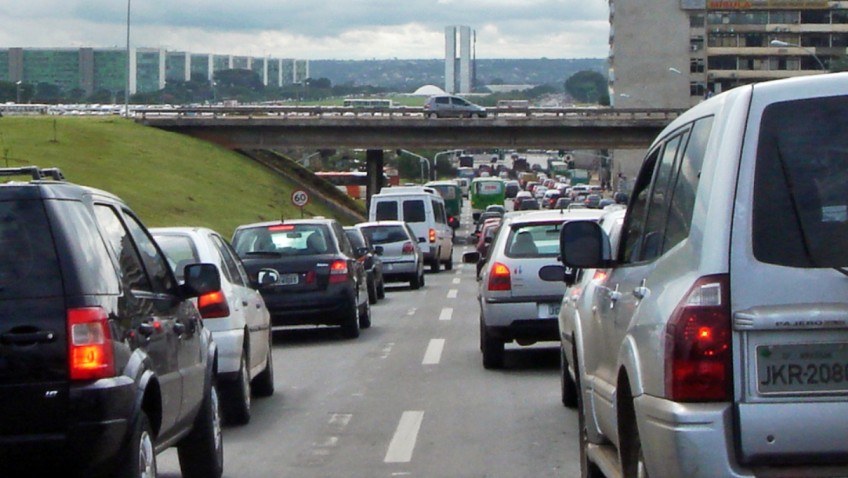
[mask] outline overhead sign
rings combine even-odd
[[[306,191],[300,190],[294,190],[291,195],[291,201],[294,206],[302,208],[307,205],[309,201],[309,197]]]

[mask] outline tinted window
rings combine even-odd
[[[674,171],[678,148],[685,135],[678,135],[666,140],[661,159],[656,172],[647,215],[645,223],[645,230],[641,250],[641,260],[649,260],[658,256],[661,250],[667,216],[667,206],[671,189],[669,183]]]
[[[406,222],[426,222],[425,204],[423,200],[405,200],[403,203],[403,220]]]
[[[848,265],[848,143],[848,97],[840,96],[776,103],[766,108],[763,115],[758,143],[754,184],[753,225],[753,252],[758,261],[796,267],[832,267]]]
[[[229,273],[232,277],[230,279],[233,284],[241,285],[246,287],[250,286],[247,278],[247,274],[240,259],[227,241],[217,234],[213,234],[211,238],[223,260]]]
[[[396,201],[378,201],[376,207],[376,221],[391,220],[398,220],[398,209]]]
[[[279,254],[284,256],[293,255],[309,255],[331,253],[336,253],[335,246],[330,236],[331,232],[325,224],[278,224],[266,227],[257,227],[239,230],[234,239],[235,248],[239,255],[271,253]]]
[[[436,223],[446,224],[445,211],[443,204],[433,200],[432,205]]]
[[[59,265],[46,215],[41,201],[0,201],[0,299],[57,296],[62,295],[62,285]]]
[[[345,229],[345,233],[348,239],[351,243],[352,247],[357,248],[366,247],[365,241],[361,235],[357,231]]]
[[[148,234],[137,218],[125,212],[125,215],[127,228],[135,241],[140,255],[149,275],[149,279],[153,285],[153,291],[160,293],[168,293],[173,291],[175,287],[173,275],[165,257],[158,250],[153,240]]]
[[[629,207],[622,234],[622,246],[620,259],[625,262],[633,262],[638,260],[640,256],[641,242],[644,229],[649,197],[649,189],[653,175],[653,171],[661,150],[657,148],[649,153],[641,169],[633,190],[633,199]]]
[[[128,232],[119,218],[115,210],[106,205],[99,204],[94,207],[98,223],[106,235],[106,239],[112,248],[119,262],[120,272],[122,282],[126,289],[146,291],[152,291],[152,287],[148,279],[137,252]]]
[[[681,159],[668,212],[668,218],[663,251],[670,249],[687,237],[689,233],[695,204],[695,199],[705,152],[713,121],[712,116],[695,122],[691,132],[685,152]]]
[[[377,245],[405,241],[409,241],[410,237],[402,226],[396,225],[398,226],[375,226],[362,228],[363,234],[369,239],[371,243]]]

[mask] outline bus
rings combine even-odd
[[[367,98],[365,99],[345,99],[343,103],[343,107],[362,108],[372,109],[387,108],[393,108],[393,101],[390,99],[385,99]]]
[[[340,190],[355,199],[365,200],[367,196],[367,172],[353,171],[355,172],[315,172],[316,176],[325,180],[337,187]],[[389,178],[384,172],[383,183],[384,187],[390,186]]]
[[[470,188],[470,196],[472,211],[472,218],[476,221],[481,213],[490,205],[496,204],[503,206],[505,199],[505,181],[496,177],[480,177],[472,180]]]
[[[427,182],[424,186],[433,188],[441,195],[444,200],[446,212],[448,216],[448,224],[454,229],[458,228],[460,224],[460,217],[463,200],[463,196],[461,188],[456,181],[445,180],[443,181],[435,181]]]

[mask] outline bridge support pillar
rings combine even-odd
[[[379,193],[383,185],[383,181],[384,157],[382,149],[367,149],[366,154],[367,188],[366,193],[366,217],[370,208],[371,197],[375,194]]]

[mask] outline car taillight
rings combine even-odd
[[[115,373],[114,357],[108,320],[108,316],[103,308],[97,307],[69,309],[67,313],[69,370],[71,380],[93,380],[102,378],[113,377]]]
[[[732,378],[731,323],[729,297],[729,280],[727,274],[702,277],[698,279],[673,312],[666,329],[665,362],[665,388],[667,397],[671,400],[685,402],[730,401],[732,393]]]
[[[436,241],[436,230],[431,228],[428,233],[429,242],[431,243],[435,243]]]
[[[222,290],[201,295],[198,299],[198,308],[202,318],[217,318],[226,317],[230,315],[229,305]]]
[[[511,290],[511,282],[510,271],[508,267],[501,263],[495,262],[492,266],[489,277],[488,286],[488,291],[507,291]]]
[[[329,283],[332,284],[344,282],[348,279],[348,267],[346,262],[342,260],[335,260],[330,266],[330,270]]]
[[[413,254],[414,252],[414,247],[412,243],[410,242],[405,242],[402,247],[402,254]]]

